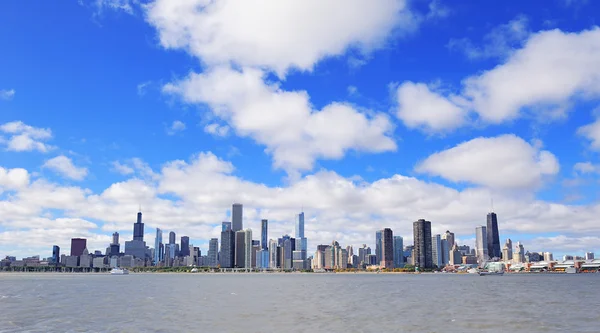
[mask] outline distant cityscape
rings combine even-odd
[[[148,246],[144,239],[144,226],[141,209],[133,226],[133,239],[125,242],[122,252],[118,232],[113,233],[112,241],[104,251],[89,252],[86,238],[71,238],[70,254],[62,254],[59,246],[53,245],[51,257],[40,259],[39,255],[18,260],[14,257],[8,256],[0,261],[0,269],[7,271],[47,270],[66,271],[101,271],[113,268],[158,267],[204,267],[216,271],[322,271],[356,270],[379,271],[411,271],[418,270],[429,271],[460,272],[491,261],[504,263],[513,272],[534,271],[563,272],[570,268],[583,272],[599,272],[600,260],[595,260],[594,253],[588,252],[583,256],[564,255],[560,260],[555,260],[550,252],[528,252],[519,241],[514,247],[511,239],[507,239],[501,248],[497,214],[493,212],[487,213],[487,225],[476,227],[476,248],[457,244],[453,231],[432,235],[431,222],[421,218],[413,223],[413,236],[414,244],[405,246],[403,236],[394,235],[392,229],[386,228],[375,231],[375,251],[364,244],[355,251],[352,245],[343,247],[334,239],[331,244],[317,245],[315,252],[309,255],[305,233],[305,214],[301,212],[295,216],[295,236],[284,235],[276,239],[268,239],[268,219],[261,219],[260,240],[253,239],[253,230],[243,228],[243,204],[233,203],[231,213],[231,221],[222,222],[220,239],[211,237],[207,253],[203,255],[199,248],[191,244],[189,236],[181,236],[179,244],[174,230],[168,233],[168,243],[163,243],[163,231],[157,227],[153,247]]]

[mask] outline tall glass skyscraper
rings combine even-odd
[[[245,263],[244,266],[246,268],[251,268],[255,265],[255,261],[253,265],[253,261],[252,259],[253,255],[253,249],[252,234],[252,230],[250,229],[246,229],[245,232],[244,249],[245,247],[244,256]]]
[[[307,240],[305,236],[305,229],[304,231],[305,223],[305,216],[303,211],[297,215],[296,219],[295,238],[297,244],[299,244],[294,246],[296,251],[301,251],[301,260],[306,260],[307,256]]]
[[[413,258],[415,266],[422,268],[433,268],[433,263],[431,237],[431,222],[423,219],[419,219],[418,221],[413,222],[414,253],[414,257]]]
[[[479,262],[481,263],[489,259],[488,247],[487,240],[487,230],[486,226],[480,226],[476,228],[476,252]]]
[[[443,253],[441,241],[441,235],[437,234],[433,236],[432,237],[432,258],[433,264],[439,268],[443,267]]]
[[[487,213],[487,232],[486,236],[487,238],[487,242],[488,254],[490,258],[501,258],[501,247],[498,228],[497,215],[493,212]]]
[[[137,221],[134,225],[133,234],[133,240],[143,241],[144,235],[144,224],[142,221],[142,215],[141,211],[137,213]]]
[[[400,268],[404,267],[404,259],[403,238],[400,236],[393,236],[393,240],[394,262],[394,267]],[[359,248],[359,257],[360,257],[360,252],[361,252]],[[363,258],[359,258],[360,259],[358,260],[363,260]]]
[[[183,236],[182,235],[180,245],[181,243],[180,256],[183,257],[188,256],[190,255],[189,242],[189,237],[187,236]]]
[[[245,231],[241,230],[235,232],[235,264],[234,266],[238,268],[244,268],[245,266],[245,255],[246,247],[245,242],[246,238],[245,235]]]
[[[156,228],[155,246],[154,257],[154,264],[157,265],[161,260],[161,249],[160,251],[162,244],[162,231],[160,228]]]
[[[268,248],[268,221],[267,219],[263,219],[261,222],[261,246],[262,250],[267,250]]]
[[[221,232],[221,249],[219,259],[220,264],[221,268],[233,268],[235,262],[234,258],[235,254],[235,234],[230,228]]]
[[[304,212],[302,212],[297,215],[296,220],[295,238],[304,238]]]
[[[176,242],[176,233],[172,231],[169,234],[169,244],[175,244]]]
[[[216,267],[218,264],[218,239],[216,238],[211,238],[209,244],[209,249],[207,253],[207,266],[212,267]]]
[[[84,249],[86,249],[87,239],[83,238],[72,238],[71,241],[71,248],[70,255],[73,256],[81,256],[83,253]]]
[[[52,254],[52,264],[57,265],[60,263],[60,248],[58,245],[54,245],[53,247]]]
[[[378,230],[377,232],[376,230],[376,238],[375,251],[376,259],[378,264],[381,262],[382,258],[382,230]]]
[[[222,223],[222,231],[231,230],[232,230],[232,223],[230,222],[225,221],[223,222]]]
[[[231,214],[232,222],[232,230],[235,232],[242,230],[243,230],[243,205],[238,203],[234,203],[232,206],[232,216]]]

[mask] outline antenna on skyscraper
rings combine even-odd
[[[491,212],[493,213],[494,212],[493,197],[491,199]]]

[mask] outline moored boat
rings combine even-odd
[[[125,275],[129,274],[129,271],[127,269],[119,268],[113,268],[110,272],[111,275]]]

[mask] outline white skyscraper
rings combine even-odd
[[[255,265],[252,264],[252,252],[253,248],[252,241],[252,230],[250,229],[246,229],[245,232],[245,262],[245,268],[251,268]]]
[[[269,245],[268,249],[269,253],[269,268],[273,269],[277,268],[277,257],[278,245],[277,240],[270,239],[269,241]]]
[[[525,252],[524,247],[519,241],[516,246],[515,253],[514,251],[513,257],[513,261],[516,263],[525,263],[526,261],[525,256]]]
[[[443,255],[441,241],[441,235],[437,234],[433,236],[432,237],[432,252],[433,264],[437,266],[439,268],[445,266],[444,264],[443,266]]]
[[[478,259],[479,263],[483,263],[489,259],[488,255],[487,236],[487,230],[486,226],[478,226],[476,229],[476,252]]]

